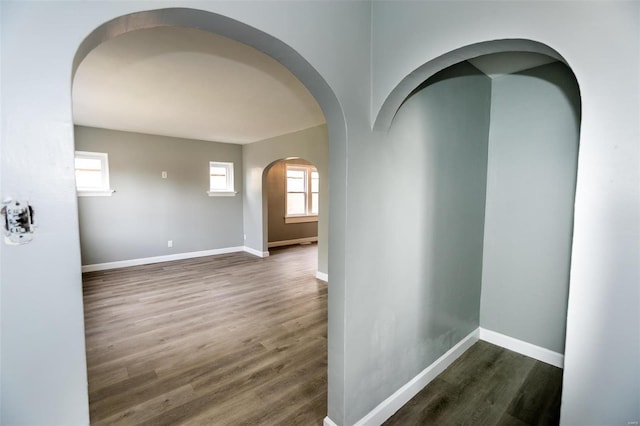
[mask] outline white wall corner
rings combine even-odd
[[[516,339],[512,337],[493,331],[482,328],[480,328],[479,339],[535,359],[560,368],[563,368],[564,364],[564,355],[536,345]]]
[[[376,407],[354,425],[358,426],[366,426],[381,425],[410,400],[427,385],[448,367],[474,344],[479,340],[479,328],[470,333],[448,351]]]
[[[328,275],[329,274],[318,271],[316,273],[316,278],[320,280],[328,283]]]
[[[323,422],[323,426],[339,426],[334,422],[333,422],[328,416],[324,418]]]
[[[246,252],[253,255],[258,257],[265,258],[269,256],[269,252],[267,251],[260,251],[244,245],[243,250]]]

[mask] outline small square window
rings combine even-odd
[[[78,196],[109,196],[114,192],[110,189],[109,178],[108,154],[106,153],[79,151],[75,151],[75,169],[76,187]]]
[[[211,196],[222,195],[235,195],[234,182],[234,168],[232,162],[215,162],[211,161],[209,165],[210,173],[210,182],[208,194]]]

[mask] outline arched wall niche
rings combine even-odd
[[[541,54],[551,57],[566,65],[575,78],[575,74],[562,55],[550,47],[543,44],[528,40],[494,40],[461,47],[427,61],[410,73],[398,79],[399,83],[388,93],[390,93],[385,99],[382,107],[377,116],[371,117],[374,119],[373,128],[374,132],[379,132],[380,138],[385,138],[384,142],[388,145],[394,144],[394,152],[410,152],[412,158],[420,155],[421,146],[407,144],[403,145],[396,143],[400,140],[394,139],[398,134],[396,126],[405,124],[406,120],[402,121],[406,116],[403,117],[398,111],[402,111],[401,107],[404,108],[403,103],[408,106],[409,104],[408,97],[432,77],[441,71],[446,73],[448,68],[474,58],[485,55],[497,53],[520,52],[527,52]],[[408,165],[413,159],[406,158],[410,156],[397,156],[394,160],[397,169],[405,166],[409,169],[417,170],[424,163]],[[420,123],[424,116],[418,113],[429,112],[433,110],[439,110],[442,103],[437,103],[438,98],[432,98],[435,100],[429,105],[434,108],[431,110],[427,108],[420,110],[416,108],[414,111],[419,111],[412,115],[413,123]],[[416,139],[419,133],[420,127],[417,125],[409,129],[413,132],[403,131],[402,136],[406,135],[407,140]],[[411,317],[407,316],[408,319],[400,318],[405,322],[397,329],[411,329],[411,324],[407,327],[408,323],[416,318],[419,320],[424,320],[425,316],[415,315]],[[443,177],[450,177],[443,174],[440,182],[451,182],[452,180]],[[573,207],[574,204],[575,188],[570,200],[566,198]],[[579,131],[582,126],[582,121],[577,122],[578,132],[578,144],[580,143],[579,139]],[[580,98],[580,88],[577,83],[575,86],[578,98]],[[425,312],[428,310],[419,307],[412,312]],[[424,182],[425,178],[430,178],[430,176],[420,176],[417,181]],[[400,312],[408,306],[408,303],[403,303],[402,308],[395,311]],[[580,115],[582,107],[580,104],[576,109]],[[430,198],[426,205],[435,205]],[[572,313],[565,310],[565,319]],[[398,233],[406,233],[406,229],[399,229]],[[441,247],[444,245],[434,244],[429,247]],[[485,193],[486,187],[480,191],[476,191],[476,193]],[[440,140],[435,135],[431,139],[435,141]],[[439,193],[449,194],[449,191],[443,191]],[[470,312],[466,309],[462,309],[463,313]],[[402,346],[395,342],[392,346]],[[462,104],[468,103],[466,97]],[[571,257],[569,256],[568,262],[570,267]],[[436,341],[433,335],[430,341]],[[572,246],[572,240],[570,240],[568,245]],[[573,217],[577,211],[576,209],[571,216]],[[429,250],[428,253],[435,252],[435,250]],[[482,222],[485,223],[485,217],[483,216]],[[570,329],[565,336],[568,338]],[[420,194],[423,194],[422,188],[420,188]],[[426,232],[428,236],[434,233]],[[480,256],[481,264],[484,259]],[[455,170],[452,166],[448,170]],[[484,211],[484,204],[480,210]],[[437,225],[433,229],[440,229]],[[433,122],[439,122],[435,118]],[[396,204],[400,205],[403,203],[397,202]],[[434,261],[433,264],[441,264]],[[482,235],[479,240],[483,241]],[[392,151],[390,146],[388,152]],[[436,323],[436,321],[432,321],[429,323]],[[567,281],[570,279],[567,274]],[[417,279],[412,282],[419,282]],[[435,154],[431,158],[436,158]],[[571,362],[576,362],[573,358]],[[441,119],[446,117],[439,116]],[[413,209],[414,212],[419,209]],[[397,320],[399,316],[393,319]],[[479,157],[475,156],[474,160]],[[577,180],[581,177],[578,175]],[[429,59],[428,55],[425,59]],[[575,169],[573,169],[575,177]],[[420,261],[424,261],[423,257]],[[430,294],[434,292],[426,292]],[[457,294],[461,294],[460,290]],[[562,66],[556,63],[555,65]],[[481,273],[483,268],[480,268]],[[419,324],[419,321],[414,322]],[[466,94],[468,92],[461,92]],[[577,153],[575,159],[577,160]],[[439,192],[433,191],[437,194]],[[444,317],[446,317],[446,311]]]
[[[475,43],[450,51],[424,63],[403,78],[388,95],[378,112],[372,111],[373,131],[388,131],[395,115],[402,104],[413,91],[434,74],[460,62],[493,53],[514,52],[526,52],[543,54],[569,65],[562,55],[554,49],[542,43],[526,39],[501,39]]]

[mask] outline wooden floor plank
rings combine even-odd
[[[559,412],[562,383],[562,370],[549,365],[485,342],[480,341],[475,344],[388,420],[384,425],[510,425],[514,426],[533,425],[557,425],[559,421]]]
[[[313,245],[271,250],[270,258],[262,259],[243,253],[239,253],[88,273],[83,275],[91,424],[270,424],[321,424],[326,412],[327,284],[315,279],[317,247]]]

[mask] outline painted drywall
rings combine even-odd
[[[640,296],[640,271],[638,259],[640,236],[640,199],[639,152],[640,128],[637,124],[640,113],[640,3],[631,1],[593,2],[538,2],[534,1],[490,2],[372,2],[372,123],[387,95],[418,68],[454,50],[495,40],[531,40],[543,43],[560,53],[575,74],[580,87],[582,109],[568,308],[561,417],[562,424],[624,424],[640,420],[640,312],[637,307]],[[458,52],[456,61],[464,57],[465,52]],[[347,273],[347,281],[352,285],[351,275]],[[353,239],[348,235],[347,247]]]
[[[268,223],[268,242],[279,242],[314,237],[318,237],[318,222],[294,223],[285,223],[286,209],[286,164],[297,164],[310,165],[310,162],[300,159],[293,159],[295,160],[280,161],[272,165],[266,172],[267,209]]]
[[[408,98],[398,112],[387,137],[360,164],[351,166],[355,174],[368,182],[367,190],[352,198],[367,213],[359,223],[352,223],[350,229],[359,233],[360,248],[374,247],[376,251],[368,250],[368,257],[352,265],[363,280],[349,285],[349,294],[359,298],[359,308],[349,311],[347,326],[350,332],[358,329],[359,335],[349,335],[346,363],[348,398],[346,404],[350,409],[343,424],[353,424],[477,328],[479,324],[483,239],[491,85],[490,79],[465,62],[444,71],[428,81],[425,86]]]
[[[87,265],[223,248],[242,246],[242,196],[239,192],[242,187],[242,145],[211,142],[76,126],[75,131],[76,150],[108,153],[111,189],[116,190],[111,197],[78,197],[78,204],[82,264]],[[233,162],[234,166],[234,182],[238,195],[212,198],[206,193],[209,189],[209,161]],[[167,179],[162,178],[162,171],[167,172]],[[170,239],[174,247],[167,247]]]
[[[576,176],[580,118],[580,102],[577,84],[569,68],[560,62],[492,80],[491,124],[490,128],[481,311],[480,326],[559,353],[564,353]]]
[[[244,183],[244,232],[246,236],[245,245],[258,251],[267,251],[268,242],[264,232],[268,229],[267,196],[268,191],[264,190],[265,170],[276,161],[292,157],[302,158],[314,164],[318,171],[320,179],[320,206],[318,218],[318,272],[328,273],[328,211],[329,205],[328,164],[328,137],[326,124],[301,131],[288,134],[250,144],[243,145]]]

